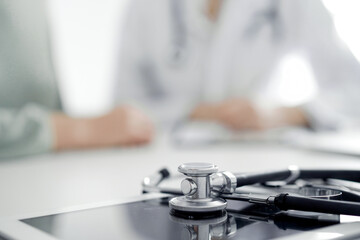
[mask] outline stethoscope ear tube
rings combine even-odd
[[[258,183],[264,183],[270,181],[274,181],[283,180],[289,177],[292,173],[290,170],[286,169],[287,170],[275,171],[260,173],[254,173],[238,174],[234,174],[236,178],[237,182],[237,187],[238,187],[255,184]]]
[[[314,179],[316,178],[321,179],[325,179],[329,178],[347,180],[359,182],[360,180],[360,171],[358,170],[331,170],[327,169],[329,170],[301,170],[300,173],[299,178],[304,179]]]
[[[259,173],[234,174],[236,178],[237,182],[237,187],[259,183],[264,183],[272,181],[276,181],[285,180],[285,184],[289,183],[297,179],[325,179],[329,178],[347,180],[359,182],[360,180],[360,170],[325,170],[327,169],[321,170],[304,170],[296,169],[298,170],[288,169],[283,170]],[[291,179],[291,181],[288,180]]]
[[[306,197],[293,196],[286,193],[278,195],[273,199],[273,204],[277,207],[282,210],[293,210],[308,211],[324,213],[335,214],[340,214],[349,215],[360,216],[360,203],[332,200],[317,199]]]

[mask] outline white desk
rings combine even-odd
[[[141,193],[141,181],[145,177],[165,166],[170,168],[172,172],[176,171],[178,165],[184,162],[197,161],[212,162],[218,164],[221,170],[228,170],[236,172],[243,171],[258,171],[272,169],[285,168],[289,165],[294,164],[304,167],[345,168],[355,168],[360,169],[360,159],[354,157],[304,151],[275,145],[247,144],[236,143],[224,145],[214,145],[210,147],[184,148],[176,148],[164,137],[159,137],[152,145],[142,148],[81,151],[42,155],[18,159],[0,160],[0,216],[10,216],[65,208],[73,206],[115,200],[137,195]]]

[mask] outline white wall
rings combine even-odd
[[[76,116],[85,116],[101,114],[112,106],[112,89],[114,77],[115,59],[118,55],[117,48],[120,38],[119,34],[121,29],[128,0],[49,0],[49,11],[51,35],[53,42],[53,46],[55,66],[59,77],[59,86],[66,113]]]

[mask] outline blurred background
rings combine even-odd
[[[69,114],[75,116],[90,116],[100,114],[110,109],[113,105],[113,90],[115,82],[116,62],[119,55],[119,46],[121,42],[125,17],[128,10],[130,0],[49,0],[49,9],[52,38],[53,42],[54,60],[59,80],[61,95],[65,111]],[[295,105],[300,104],[310,99],[316,94],[317,88],[313,78],[311,69],[308,64],[296,55],[290,55],[284,59],[275,72],[273,83],[269,92],[272,98],[276,98],[285,105]],[[339,35],[349,47],[355,56],[360,60],[360,35],[357,30],[360,17],[358,13],[360,9],[360,2],[356,0],[323,0],[324,4],[331,13],[334,19],[335,25]]]
[[[0,0],[0,28],[4,37],[0,41],[0,81],[3,87],[0,92],[0,153],[10,156],[59,150],[136,145],[149,143],[162,133],[178,139],[187,138],[182,136],[198,136],[202,139],[240,139],[248,133],[266,136],[267,132],[280,138],[289,130],[303,130],[311,134],[326,132],[354,131],[360,128],[360,97],[358,93],[360,86],[360,45],[357,22],[360,5],[357,1],[311,0],[288,1],[284,0],[159,0],[150,2],[145,0],[36,0],[36,2]],[[300,139],[298,134],[293,139]]]

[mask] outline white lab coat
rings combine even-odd
[[[280,60],[288,54],[294,52],[299,53],[308,60],[311,65],[319,87],[318,97],[303,106],[314,128],[336,128],[348,123],[350,119],[360,119],[360,108],[353,107],[360,102],[358,91],[360,83],[360,65],[346,46],[338,37],[330,15],[321,2],[316,0],[225,0],[216,23],[209,20],[204,13],[206,0],[181,0],[180,11],[174,13],[172,0],[132,0],[122,42],[119,66],[118,84],[116,95],[119,102],[137,104],[158,112],[157,117],[173,120],[185,116],[188,111],[200,101],[218,101],[233,97],[244,97],[254,101],[261,101],[263,89],[267,86],[272,71]],[[269,21],[268,15],[276,14],[275,21]],[[273,4],[277,5],[275,13],[270,11]],[[177,51],[181,57],[174,60]]]

